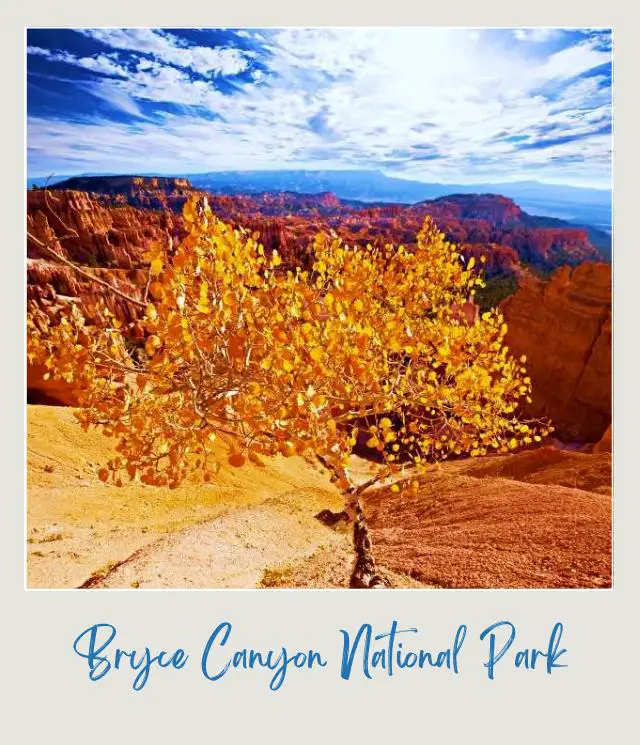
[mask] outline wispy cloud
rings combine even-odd
[[[247,57],[237,48],[220,47],[192,46],[173,34],[159,30],[143,29],[83,29],[82,33],[113,48],[150,55],[159,61],[180,67],[188,68],[198,73],[213,75],[236,75],[247,68]]]
[[[544,43],[557,36],[562,31],[558,29],[540,27],[542,28],[518,28],[513,31],[515,39],[519,41],[525,41],[535,43]]]
[[[32,55],[39,56],[51,62],[59,62],[75,66],[106,75],[110,75],[124,77],[128,75],[127,69],[118,64],[116,54],[99,54],[94,56],[78,57],[65,51],[56,51],[34,46],[27,46],[27,54]]]
[[[175,32],[147,29],[90,29],[74,34],[94,46],[89,54],[81,44],[44,43],[42,33],[29,49],[30,59],[83,69],[78,89],[107,104],[115,116],[58,109],[54,113],[29,101],[30,171],[154,171],[177,172],[260,167],[378,168],[407,177],[454,182],[531,177],[547,180],[605,185],[609,181],[611,153],[611,55],[609,34],[548,29],[412,29],[307,29]]]

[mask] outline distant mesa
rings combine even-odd
[[[119,176],[87,176],[73,177],[56,183],[51,187],[60,190],[68,190],[104,193],[120,193],[127,190],[160,190],[166,192],[170,192],[182,189],[194,189],[187,178],[161,177],[151,177],[127,175]]]

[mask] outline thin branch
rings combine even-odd
[[[151,272],[151,268],[149,268],[148,275],[143,295],[143,299],[144,303],[147,303],[148,301],[149,290],[151,282],[152,276]]]
[[[360,485],[353,491],[354,496],[358,496],[363,493],[363,492],[389,475],[389,472],[381,472]]]
[[[321,454],[316,454],[317,460],[328,470],[329,470],[334,478],[332,480],[344,479],[351,484],[346,471],[343,467],[334,465],[327,461]],[[355,486],[351,485],[344,493],[351,494],[355,492]]]

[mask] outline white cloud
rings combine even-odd
[[[591,134],[611,121],[611,93],[604,76],[579,77],[611,60],[594,39],[586,38],[549,54],[539,43],[561,33],[551,29],[524,29],[497,31],[428,28],[354,29],[290,29],[268,32],[260,60],[266,72],[254,68],[233,94],[222,94],[215,75],[226,76],[249,64],[240,50],[186,46],[177,36],[148,29],[99,29],[85,32],[117,49],[145,55],[123,79],[105,78],[94,85],[93,92],[126,112],[142,102],[160,102],[188,107],[185,116],[162,114],[131,127],[121,124],[88,125],[30,120],[29,144],[44,157],[76,158],[79,170],[99,170],[107,155],[116,170],[149,170],[149,143],[153,143],[154,170],[183,171],[267,167],[330,167],[393,168],[396,175],[452,182],[533,176],[605,183],[610,173],[610,136]],[[542,148],[522,148],[522,143],[535,138],[556,142]],[[210,74],[210,80],[194,80],[187,70]],[[111,54],[95,65],[118,64]],[[92,145],[76,152],[75,142]],[[222,62],[225,51],[237,54]],[[439,159],[426,160],[435,151]]]
[[[187,68],[204,75],[216,75],[231,76],[242,72],[249,66],[246,57],[241,50],[234,48],[188,46],[173,34],[152,29],[135,28],[133,29],[83,29],[82,33],[113,48],[148,54],[160,61],[180,67]]]
[[[542,28],[522,28],[514,29],[513,33],[515,38],[519,41],[523,41],[535,43],[543,43],[548,41],[558,35],[559,31],[558,29],[548,28],[540,27]]]
[[[592,41],[586,41],[574,46],[568,47],[551,55],[544,63],[531,74],[535,78],[548,80],[567,79],[577,76],[593,68],[611,61],[610,52],[600,51]]]
[[[129,73],[124,67],[118,64],[116,55],[112,54],[100,54],[93,57],[87,57],[79,58],[64,51],[54,51],[32,46],[29,46],[26,53],[44,57],[49,60],[55,62],[61,62],[94,71],[102,74],[126,77]]]

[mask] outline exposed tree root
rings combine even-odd
[[[350,582],[351,588],[368,589],[376,589],[390,587],[389,581],[377,572],[368,528],[359,498],[361,494],[387,476],[388,472],[382,471],[358,486],[353,486],[344,493],[346,509],[338,513],[326,509],[314,516],[324,524],[332,527],[341,522],[349,524],[353,523],[353,543],[355,554],[355,561]],[[333,474],[332,480],[344,479],[348,483],[349,479],[345,469],[331,465],[321,456],[317,456],[319,462]]]
[[[355,503],[356,515],[353,533],[353,542],[356,558],[350,582],[352,588],[369,589],[378,589],[390,587],[389,581],[377,572],[369,532],[360,502],[358,499]]]
[[[350,582],[351,588],[366,589],[376,589],[390,587],[389,581],[377,572],[375,560],[373,554],[371,541],[363,510],[358,499],[350,503],[347,509],[340,512],[333,512],[327,509],[322,511],[315,516],[319,521],[328,526],[332,527],[341,522],[348,523],[353,523],[353,543],[355,554],[355,561]]]
[[[325,509],[315,515],[316,520],[317,519],[325,525],[332,527],[341,522],[349,523],[349,516],[346,511],[336,512],[326,509]]]

